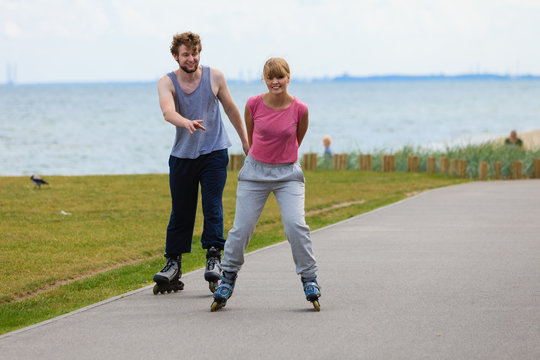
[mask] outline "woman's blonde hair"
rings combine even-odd
[[[282,58],[269,58],[266,62],[263,68],[263,76],[262,80],[269,79],[276,77],[278,78],[287,76],[290,77],[290,71],[288,63]]]

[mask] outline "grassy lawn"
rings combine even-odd
[[[28,177],[0,177],[0,319],[0,334],[39,322],[134,289],[150,284],[152,277],[164,264],[163,256],[165,231],[170,213],[170,199],[167,175],[153,175],[44,177],[51,185],[36,190]],[[420,191],[460,183],[462,179],[419,173],[391,173],[348,171],[306,171],[306,201],[307,221],[312,230],[343,220],[402,199]],[[276,200],[271,196],[261,217],[248,251],[256,249],[284,240],[280,215]],[[193,242],[193,252],[183,258],[183,273],[203,267],[205,255],[201,248],[199,235],[202,229],[202,214],[199,206]],[[229,172],[223,200],[226,233],[231,227],[234,217],[237,172]]]

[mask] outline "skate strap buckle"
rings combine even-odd
[[[306,295],[315,294],[316,294],[320,293],[320,289],[319,285],[315,282],[308,282],[304,283],[304,290]]]
[[[226,297],[232,292],[234,288],[232,285],[225,283],[222,282],[218,288],[217,288],[216,292],[221,295]]]

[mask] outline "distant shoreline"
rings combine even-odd
[[[540,80],[540,76],[534,75],[506,75],[492,74],[486,73],[488,74],[470,74],[448,75],[441,74],[437,75],[380,75],[360,77],[350,76],[347,74],[332,78],[313,79],[312,81],[350,82],[361,82],[384,81],[437,81],[444,80],[442,81],[451,80],[467,81],[502,80]]]
[[[405,75],[395,74],[381,75],[359,76],[353,76],[346,74],[334,77],[294,78],[290,82],[297,83],[351,83],[374,82],[419,82],[442,81],[536,81],[540,80],[540,75],[525,74],[521,75],[508,75],[492,74],[488,73],[484,74],[468,74],[446,75],[442,74],[434,75]],[[84,81],[62,82],[24,83],[1,83],[0,87],[32,86],[51,85],[119,85],[156,84],[158,80],[157,78],[153,80],[127,81],[112,80],[108,81]],[[260,83],[261,79],[251,79],[247,80],[232,78],[232,77],[227,80],[229,84],[253,84]]]

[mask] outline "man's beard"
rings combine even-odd
[[[180,65],[180,67],[184,72],[189,73],[193,73],[197,71],[198,67],[197,65],[194,69],[188,69],[187,67],[183,66]]]

